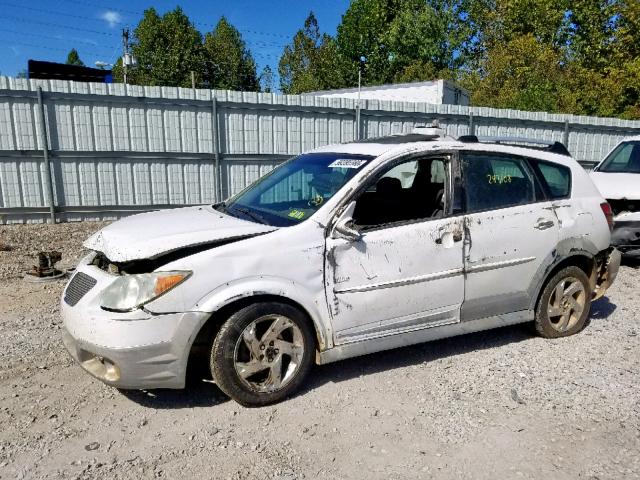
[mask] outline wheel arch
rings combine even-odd
[[[330,337],[329,325],[322,320],[322,316],[317,306],[304,300],[312,299],[312,294],[303,288],[283,279],[278,279],[270,277],[262,277],[254,279],[242,279],[236,282],[226,284],[214,290],[200,300],[197,305],[199,309],[210,313],[207,319],[194,334],[190,349],[190,353],[199,346],[209,343],[224,322],[234,313],[247,306],[260,302],[280,302],[291,306],[299,310],[309,321],[315,333],[314,337],[316,350],[321,351],[329,347]]]
[[[536,285],[535,294],[531,297],[533,301],[531,307],[534,312],[537,307],[547,282],[559,271],[569,266],[575,266],[583,270],[590,280],[592,291],[595,286],[595,281],[597,270],[597,263],[595,255],[588,251],[584,250],[575,250],[566,255],[556,257],[554,261],[550,262],[542,275],[539,276],[539,280]]]

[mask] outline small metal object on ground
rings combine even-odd
[[[38,266],[33,266],[30,271],[26,272],[25,279],[30,282],[44,282],[56,280],[62,278],[66,275],[66,272],[56,269],[54,265],[62,259],[62,254],[57,251],[52,251],[50,252],[42,252],[38,253]]]

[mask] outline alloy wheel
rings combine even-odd
[[[549,299],[547,311],[551,326],[556,330],[560,332],[564,332],[570,329],[578,323],[584,310],[587,299],[586,289],[581,281],[574,277],[565,277],[559,281]]]
[[[302,331],[291,319],[281,315],[267,315],[252,321],[243,331],[236,344],[234,352],[234,364],[236,372],[243,383],[255,392],[273,392],[281,389],[294,378],[300,366],[304,352],[304,343]]]

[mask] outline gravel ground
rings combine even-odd
[[[638,347],[640,320],[638,292],[640,270],[625,265],[610,292],[593,306],[591,324],[580,335],[552,341],[535,337],[521,325],[391,351],[316,368],[300,395],[281,404],[261,409],[245,409],[225,398],[213,384],[192,377],[185,391],[119,392],[92,379],[71,362],[61,343],[58,301],[64,284],[27,284],[19,275],[34,263],[33,255],[44,248],[63,251],[63,265],[70,266],[82,255],[81,241],[102,225],[97,223],[0,226],[0,243],[13,249],[0,254],[0,478],[272,478],[284,480],[326,478],[464,478],[640,479],[640,353]]]

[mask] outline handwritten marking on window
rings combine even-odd
[[[488,182],[490,184],[496,184],[511,183],[512,179],[512,175],[489,175],[489,174],[485,176],[487,176]]]

